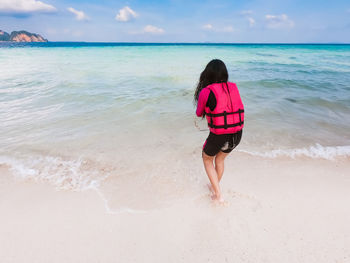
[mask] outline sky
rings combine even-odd
[[[212,0],[151,0],[147,1],[137,0],[39,0],[0,0],[0,30],[8,32],[22,30],[40,34],[50,41],[80,41],[103,42],[170,42],[257,43],[350,43],[350,1],[340,0]]]

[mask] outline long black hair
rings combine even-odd
[[[196,89],[194,95],[194,103],[197,104],[198,102],[199,95],[202,89],[211,84],[216,83],[227,82],[228,80],[228,74],[227,69],[223,61],[222,61],[218,59],[212,59],[207,65],[204,70],[200,75],[199,81]]]

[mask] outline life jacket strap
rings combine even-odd
[[[218,129],[224,128],[225,129],[233,127],[242,126],[244,123],[244,121],[240,121],[242,122],[226,125],[228,124],[224,125],[214,125],[211,123],[207,125],[211,128]]]
[[[237,114],[242,115],[240,114],[245,112],[244,111],[243,109],[239,109],[238,111],[232,112],[226,112],[214,114],[212,113],[206,113],[207,116],[212,117],[220,117],[228,115]]]

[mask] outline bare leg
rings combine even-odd
[[[215,159],[215,169],[217,173],[218,177],[218,179],[219,183],[223,175],[224,169],[224,161],[227,155],[228,157],[229,153],[225,153],[220,151],[216,156]]]
[[[217,200],[221,200],[221,193],[219,185],[218,176],[216,171],[214,167],[213,160],[214,162],[214,156],[210,156],[202,152],[203,161],[206,172],[210,181],[215,194],[214,198],[212,199]]]

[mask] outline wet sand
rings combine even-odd
[[[0,256],[1,262],[124,262],[315,262],[350,262],[350,211],[349,207],[350,193],[350,160],[345,158],[332,161],[319,159],[301,158],[297,159],[287,158],[268,159],[241,155],[227,161],[225,173],[221,184],[225,199],[230,203],[228,207],[217,206],[210,200],[206,176],[203,171],[203,181],[199,182],[201,190],[171,203],[167,206],[149,206],[145,198],[145,212],[122,212],[110,213],[106,208],[106,203],[98,192],[91,190],[80,192],[58,190],[46,183],[14,178],[6,166],[0,166]]]

